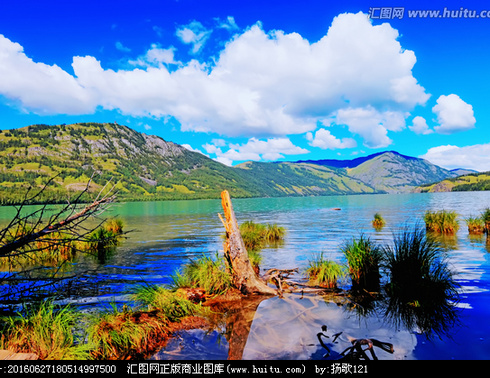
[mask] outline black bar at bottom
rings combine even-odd
[[[455,371],[458,367],[462,368],[466,365],[464,361],[353,361],[349,362],[339,361],[291,361],[286,361],[0,361],[0,376],[5,377],[12,376],[41,375],[53,377],[70,375],[113,376],[177,376],[181,375],[201,377],[209,375],[228,376],[271,376],[292,377],[305,376],[310,377],[345,376],[366,376],[375,374],[379,377],[388,372],[392,377],[393,373],[408,371],[414,372],[431,371],[437,371],[438,375]],[[478,365],[478,361],[471,361],[472,369]]]

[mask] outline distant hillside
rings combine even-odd
[[[490,190],[490,172],[483,172],[481,173],[473,173],[455,178],[447,179],[434,183],[420,186],[414,189],[415,192],[439,192],[462,191],[479,191]]]
[[[207,198],[217,198],[222,190],[227,188],[234,197],[246,197],[267,195],[262,189],[249,183],[245,177],[238,171],[212,160],[201,154],[189,151],[183,147],[158,137],[139,133],[125,126],[114,124],[89,124],[57,125],[58,126],[36,125],[14,130],[0,132],[0,203],[17,203],[28,184],[39,188],[52,177],[57,176],[50,184],[41,200],[64,201],[69,193],[84,188],[90,177],[94,174],[94,183],[91,189],[95,193],[111,178],[116,182],[120,200]]]
[[[346,175],[359,180],[372,187],[378,192],[396,193],[409,192],[415,187],[424,184],[431,183],[448,178],[456,177],[457,173],[452,172],[437,166],[423,159],[408,156],[400,154],[394,151],[388,151],[350,160],[327,160],[309,161],[310,164],[315,164],[332,167],[344,168]]]
[[[327,166],[333,168],[353,168],[365,162],[373,159],[380,155],[388,153],[392,153],[400,156],[408,160],[413,159],[418,159],[413,157],[402,155],[394,151],[385,151],[383,152],[376,153],[364,157],[360,157],[352,159],[339,160],[335,159],[306,160],[296,161],[299,163],[307,163],[311,164]]]
[[[412,157],[408,158],[406,156],[392,152],[387,152],[361,164],[354,168],[347,170],[349,175],[369,184],[379,191],[383,190],[390,193],[399,193],[412,191],[413,187],[431,182],[439,181],[449,177],[454,177],[457,175],[445,169],[434,165],[426,160]]]
[[[0,131],[0,204],[11,204],[20,202],[28,186],[40,188],[49,183],[39,200],[47,202],[65,202],[67,197],[84,188],[92,176],[93,180],[87,199],[99,191],[111,178],[116,185],[120,201],[149,200],[219,198],[221,190],[227,189],[233,197],[266,197],[382,193],[387,192],[392,193],[408,191],[420,185],[438,181],[457,175],[421,159],[401,155],[395,152],[385,152],[347,161],[326,160],[303,162],[281,162],[269,163],[247,162],[234,167],[229,167],[215,161],[202,154],[190,151],[179,145],[155,136],[143,134],[119,124],[80,123],[69,125],[34,125],[18,129]]]
[[[474,170],[462,168],[458,168],[456,169],[452,169],[451,172],[459,176],[476,173],[477,175],[479,172]]]
[[[345,172],[318,165],[305,163],[291,163],[287,162],[275,163],[247,162],[236,166],[236,169],[243,170],[248,175],[249,179],[268,191],[273,192],[278,192],[283,196],[301,196],[324,195],[347,194],[357,194],[376,193],[375,189],[360,180],[346,175]]]

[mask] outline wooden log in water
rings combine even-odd
[[[233,285],[244,294],[254,294],[277,295],[277,291],[273,288],[267,285],[265,281],[261,280],[256,274],[250,262],[246,248],[242,238],[233,208],[229,193],[226,190],[221,193],[222,205],[224,212],[224,219],[218,214],[226,230],[226,239],[224,245],[224,254],[233,276]]]

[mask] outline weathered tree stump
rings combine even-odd
[[[246,248],[242,238],[232,205],[229,193],[226,190],[221,193],[222,203],[225,219],[218,214],[226,230],[226,239],[224,245],[224,256],[229,265],[230,270],[233,278],[233,285],[244,294],[278,295],[277,291],[273,288],[268,286],[255,272],[250,262]]]

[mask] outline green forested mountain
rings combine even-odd
[[[383,153],[357,161],[356,167],[341,168],[313,162],[283,162],[269,163],[247,162],[234,167],[225,166],[199,153],[189,151],[181,146],[158,137],[144,134],[118,124],[81,123],[68,125],[34,125],[18,129],[0,131],[0,204],[10,204],[19,202],[29,186],[40,188],[48,184],[39,201],[64,202],[70,195],[84,188],[92,176],[90,192],[97,193],[103,185],[112,179],[116,185],[119,200],[144,200],[218,198],[222,190],[227,189],[233,197],[300,196],[386,192],[422,184],[450,177],[451,173],[429,164],[407,163],[411,158],[395,159],[388,153]],[[441,174],[436,177],[431,172]]]
[[[89,124],[58,125],[56,126],[36,125],[0,133],[0,199],[2,203],[15,202],[28,185],[40,187],[56,176],[49,184],[41,200],[65,201],[67,194],[83,189],[93,175],[92,192],[98,192],[100,188],[111,179],[117,184],[118,198],[124,200],[203,198],[215,198],[219,196],[220,191],[226,188],[236,197],[258,196],[265,194],[254,185],[249,184],[245,178],[234,170],[210,159],[201,154],[189,151],[183,147],[154,136],[139,133],[125,126],[114,124]]]
[[[279,162],[272,163],[254,162],[247,162],[236,166],[235,170],[242,170],[244,174],[248,177],[250,181],[255,183],[266,191],[272,193],[278,193],[278,195],[291,196],[333,195],[338,194],[358,194],[375,193],[376,189],[365,183],[355,178],[348,176],[344,171],[310,163],[301,163]]]
[[[245,197],[350,193],[373,193],[375,189],[326,167],[314,167],[307,164],[273,163],[250,163],[234,168],[223,165],[201,154],[189,151],[183,147],[158,137],[139,133],[125,126],[113,124],[82,123],[69,125],[36,125],[0,132],[0,203],[5,204],[19,202],[28,186],[41,187],[50,182],[39,201],[65,201],[67,196],[84,188],[92,176],[93,182],[90,192],[97,193],[102,186],[111,179],[116,183],[120,200],[141,200],[207,198],[218,198],[222,190],[227,189],[233,197]]]

